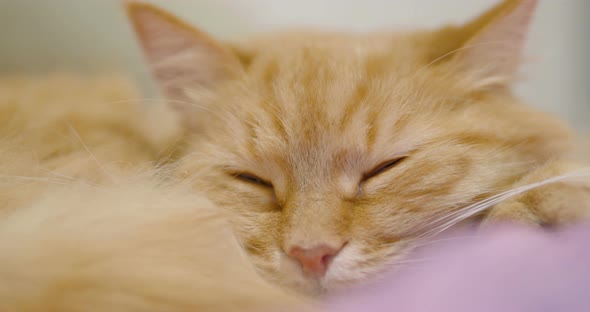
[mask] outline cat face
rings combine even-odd
[[[509,94],[508,83],[515,71],[523,41],[524,31],[531,14],[535,1],[506,1],[467,26],[406,34],[367,34],[303,33],[278,34],[240,44],[222,45],[160,10],[144,5],[132,4],[129,10],[154,72],[170,102],[182,115],[190,136],[188,151],[178,170],[216,204],[233,212],[236,234],[253,261],[270,280],[310,293],[329,291],[357,283],[390,267],[395,267],[421,236],[429,231],[440,218],[504,189],[535,165],[565,150],[569,133],[561,124],[550,117],[522,106]],[[485,45],[498,38],[503,40],[501,46]]]

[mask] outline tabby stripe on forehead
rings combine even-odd
[[[302,97],[306,103],[299,103],[302,105],[306,106],[307,110],[306,114],[301,116],[304,118],[301,122],[310,122],[304,119],[310,116],[313,116],[315,123],[323,127],[328,124],[329,119],[326,109],[318,109],[318,107],[325,107],[328,103],[329,99],[327,97],[326,87],[328,87],[330,82],[335,80],[335,75],[329,67],[322,63],[327,61],[325,60],[316,60],[312,52],[308,49],[304,49],[303,54],[303,62],[308,63],[309,66],[303,67],[300,78],[296,79],[293,83],[298,84],[302,84],[303,88],[301,90],[306,94],[302,94]],[[309,64],[312,62],[318,62],[318,64]]]
[[[367,118],[366,141],[368,151],[372,151],[377,141],[377,137],[379,130],[380,124],[380,111],[373,109],[369,111]]]
[[[268,62],[268,63],[262,70],[262,82],[266,85],[273,85],[274,79],[278,76],[280,72],[280,68],[277,61],[276,60],[272,60]]]
[[[288,137],[287,126],[284,122],[285,115],[285,111],[281,109],[284,103],[281,103],[282,99],[277,96],[277,86],[275,83],[275,79],[280,71],[280,67],[276,61],[270,61],[268,65],[262,68],[262,79],[264,90],[260,90],[263,95],[260,107],[267,113],[266,115],[270,116],[273,129],[276,130],[276,134],[280,135],[283,141],[288,141]]]
[[[261,69],[262,84],[259,85],[264,87],[259,92],[263,95],[263,99],[260,103],[262,107],[271,119],[271,125],[278,135],[279,134],[284,141],[289,141],[287,129],[288,125],[285,124],[286,113],[284,110],[285,107],[289,107],[289,105],[285,106],[286,103],[282,103],[285,99],[277,94],[282,88],[275,83],[275,78],[279,75],[280,71],[279,64],[274,60],[270,60],[268,64]]]
[[[281,116],[281,113],[277,107],[273,107],[273,111],[270,112],[270,116],[272,119],[272,123],[274,130],[276,130],[275,134],[278,134],[284,141],[288,141],[288,134],[284,121]]]
[[[340,131],[344,131],[348,125],[350,125],[353,119],[353,116],[357,114],[357,113],[361,107],[361,102],[366,98],[368,91],[368,86],[366,81],[362,81],[357,84],[348,101],[345,105],[344,110],[340,124]]]
[[[248,139],[247,148],[253,157],[254,156],[258,155],[257,150],[257,144],[258,138],[257,129],[259,126],[258,122],[256,120],[254,115],[250,114],[248,118],[250,119],[245,123],[247,128],[248,134]]]
[[[271,92],[271,93],[265,95],[265,99],[261,101],[260,106],[264,111],[264,115],[270,119],[270,125],[266,125],[273,128],[275,134],[279,135],[283,141],[288,141],[288,136],[287,127],[284,122],[285,114],[280,105],[275,101],[278,101],[277,97]]]

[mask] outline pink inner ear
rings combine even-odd
[[[168,13],[146,4],[129,4],[129,15],[133,22],[145,55],[152,69],[153,74],[166,96],[178,102],[183,101],[190,101],[186,93],[187,89],[197,89],[211,86],[221,80],[226,73],[225,68],[231,60],[224,49],[204,34]]]
[[[196,34],[179,22],[152,10],[139,8],[133,11],[132,16],[135,23],[136,30],[139,36],[145,52],[150,61],[159,61],[170,57],[184,50],[190,49],[197,45],[197,41]]]
[[[505,81],[511,79],[518,69],[521,62],[523,50],[526,42],[527,34],[537,2],[536,0],[522,0],[509,12],[504,15],[497,18],[464,46],[457,56],[461,66],[471,72],[476,72],[480,79],[488,80],[493,83],[495,81]]]

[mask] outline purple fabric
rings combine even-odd
[[[432,243],[430,248],[417,253],[416,257],[425,261],[399,272],[386,276],[376,284],[342,294],[328,301],[328,312],[372,311],[435,312],[508,312],[512,311],[526,312],[562,311],[567,312],[590,311],[590,226],[580,226],[557,232],[552,232],[512,227],[503,227],[481,233],[475,238],[463,239],[451,239]],[[462,233],[463,237],[475,233]]]

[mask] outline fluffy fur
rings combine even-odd
[[[206,189],[209,199],[234,214],[234,224],[241,242],[268,279],[310,293],[323,293],[363,281],[393,265],[405,255],[419,238],[474,216],[475,209],[486,222],[503,219],[538,224],[561,224],[587,217],[590,201],[587,184],[555,184],[502,202],[491,210],[476,203],[495,194],[582,167],[569,161],[574,139],[569,127],[554,117],[526,106],[509,89],[517,74],[528,26],[537,2],[532,0],[504,1],[467,24],[414,32],[361,34],[314,32],[285,32],[236,43],[221,43],[158,8],[139,3],[129,4],[129,13],[155,77],[174,108],[182,114],[189,134],[187,156],[180,160],[179,176],[191,178],[195,189]],[[310,267],[329,266],[324,275],[309,278]],[[301,254],[316,255],[315,261],[300,261]],[[317,256],[318,249],[331,251]]]
[[[0,81],[0,120],[2,137],[0,167],[0,276],[5,283],[0,288],[0,311],[187,311],[229,311],[301,303],[300,298],[285,291],[286,287],[314,295],[359,283],[395,265],[420,240],[474,216],[488,222],[501,219],[544,225],[559,225],[587,218],[590,208],[589,181],[546,184],[534,191],[511,197],[520,188],[582,167],[570,159],[574,138],[568,126],[553,117],[525,106],[510,92],[510,83],[515,78],[526,31],[536,0],[506,1],[466,25],[406,33],[351,34],[310,32],[272,34],[240,43],[220,43],[155,6],[129,2],[127,9],[155,76],[175,113],[157,105],[151,113],[140,106],[133,87],[113,77],[94,80],[58,76],[47,80],[11,79]],[[315,248],[335,250],[325,261],[326,273],[310,277],[294,250],[307,252]]]
[[[167,180],[167,171],[152,169],[160,161],[158,155],[166,155],[175,135],[174,118],[168,124],[160,111],[158,130],[171,129],[167,136],[145,137],[152,118],[138,102],[128,100],[138,97],[129,80],[116,76],[107,76],[90,79],[78,76],[60,74],[47,77],[5,77],[0,80],[1,98],[0,107],[4,137],[0,142],[0,275],[3,282],[0,288],[0,311],[242,311],[289,305],[300,301],[265,282],[256,272],[235,240],[223,214],[184,182]]]

